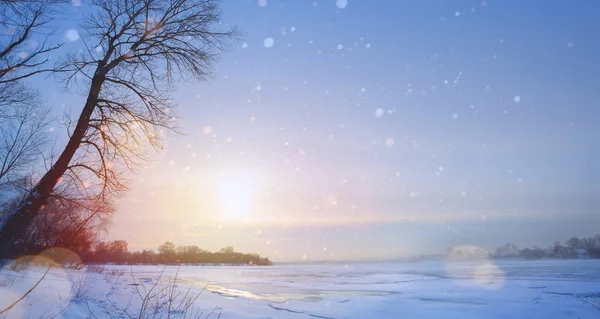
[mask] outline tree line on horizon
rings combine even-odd
[[[159,264],[170,265],[190,264],[195,265],[203,264],[214,265],[245,265],[268,266],[273,264],[268,257],[262,257],[256,253],[244,253],[236,251],[231,245],[214,252],[193,245],[177,246],[171,242],[166,242],[160,245],[156,252],[152,250],[130,251],[126,240],[115,240],[111,241],[99,241],[85,246],[71,246],[72,249],[53,246],[49,248],[41,246],[36,247],[28,251],[29,255],[24,258],[23,262],[27,263],[32,257],[37,256],[45,257],[59,264],[74,267],[99,264],[155,265]]]
[[[579,237],[575,236],[570,238],[562,245],[560,241],[556,241],[551,245],[544,249],[534,245],[532,248],[517,249],[516,245],[508,243],[503,246],[497,247],[492,256],[497,258],[516,257],[520,257],[526,259],[534,259],[549,258],[566,259],[589,258],[600,258],[600,234],[588,237]]]
[[[153,264],[201,264],[272,265],[271,261],[267,258],[254,253],[243,253],[235,251],[233,247],[226,247],[214,252],[206,250],[194,245],[182,246],[177,246],[171,242],[166,242],[158,247],[156,252],[152,250],[129,251],[126,240],[103,241],[99,239],[107,221],[98,217],[106,218],[106,216],[88,211],[73,203],[60,204],[51,200],[45,208],[45,213],[34,219],[27,232],[18,239],[20,251],[24,254],[33,255],[41,253],[51,248],[62,248],[74,253],[85,263]],[[0,220],[18,203],[17,199],[0,209]],[[55,257],[61,259],[60,255]]]
[[[551,245],[546,248],[535,246],[528,248],[519,249],[516,244],[510,243],[496,247],[495,252],[489,252],[482,248],[474,246],[465,246],[447,247],[444,253],[429,255],[423,255],[412,258],[413,261],[436,260],[461,260],[484,259],[490,258],[497,259],[519,258],[529,260],[546,258],[557,259],[600,259],[600,234],[588,237],[579,237],[575,236],[570,238],[562,245],[560,241],[556,241]]]
[[[107,242],[99,242],[93,245],[93,249],[83,252],[80,256],[85,263],[91,263],[144,264],[218,264],[241,265],[256,265],[263,266],[272,264],[268,257],[262,257],[258,254],[254,253],[244,253],[236,251],[233,247],[228,246],[217,251],[213,252],[203,249],[195,245],[177,246],[171,242],[165,242],[158,247],[157,252],[153,250],[145,250],[130,252],[128,249],[128,243],[123,240],[115,240]]]

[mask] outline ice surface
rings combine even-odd
[[[221,318],[486,318],[600,318],[600,260],[543,261],[489,261],[454,263],[433,262],[411,263],[388,262],[384,263],[287,264],[268,267],[203,266],[180,266],[176,291],[201,291],[204,286],[208,287],[194,303],[194,309],[204,312],[203,318],[216,309],[209,318],[216,318],[222,311]],[[107,313],[115,305],[124,307],[131,302],[128,312],[133,314],[140,306],[140,300],[136,296],[136,288],[153,286],[163,266],[115,266],[106,266],[104,273],[79,271],[72,269],[52,269],[42,283],[22,302],[8,313],[7,318],[30,318],[49,317],[66,309],[58,318],[89,318],[91,311],[97,318],[111,318]],[[46,269],[33,267],[19,272],[3,269],[0,273],[0,310],[31,287]],[[167,266],[159,284],[164,285],[175,276],[177,266]],[[75,297],[73,287],[82,281],[88,284],[83,296]]]

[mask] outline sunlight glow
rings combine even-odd
[[[223,217],[230,219],[239,220],[248,218],[253,208],[254,198],[255,200],[253,177],[247,174],[238,173],[223,176],[220,181],[218,190],[218,194],[222,210]]]

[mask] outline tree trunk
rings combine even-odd
[[[74,131],[65,148],[57,160],[29,194],[21,203],[7,218],[0,230],[0,258],[10,258],[14,257],[20,253],[18,245],[18,241],[36,216],[47,201],[55,186],[69,167],[70,162],[80,145],[89,125],[89,120],[97,104],[100,91],[104,82],[104,76],[103,67],[99,65],[93,78],[85,105],[81,113]]]

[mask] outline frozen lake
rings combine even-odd
[[[348,263],[297,265],[288,264],[268,267],[194,266],[180,266],[174,295],[187,293],[191,296],[203,291],[193,303],[194,314],[202,312],[201,318],[457,318],[600,318],[600,260],[542,260],[538,261],[490,261],[455,263],[430,262],[416,263]],[[44,280],[20,305],[8,312],[7,318],[27,318],[50,317],[66,308],[65,312],[58,318],[110,318],[109,311],[114,319],[116,309],[127,309],[120,318],[137,317],[141,303],[136,290],[149,290],[157,281],[163,266],[106,266],[103,273],[56,269],[52,269]],[[33,285],[46,269],[36,268],[31,270],[16,272],[5,269],[0,273],[0,309]],[[162,287],[164,294],[171,295],[167,285],[176,275],[177,267],[169,266],[164,271],[155,291]]]

